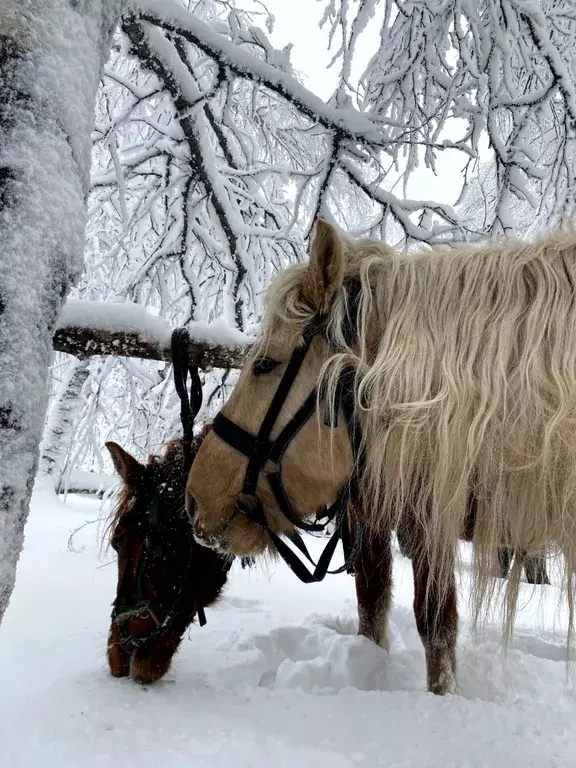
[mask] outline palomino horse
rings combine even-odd
[[[163,457],[150,457],[146,466],[141,464],[116,443],[106,443],[116,469],[125,483],[112,519],[110,541],[118,556],[118,582],[107,646],[110,673],[116,677],[130,676],[139,683],[152,683],[165,675],[186,629],[197,615],[202,623],[204,609],[216,602],[226,582],[232,559],[201,546],[194,540],[191,523],[183,505],[186,481],[181,440],[175,439],[167,443]],[[192,443],[192,455],[196,453],[203,439],[203,434]]]
[[[569,232],[555,233],[532,244],[504,238],[481,247],[439,247],[398,255],[380,242],[347,240],[321,220],[316,226],[309,263],[296,265],[280,273],[269,291],[262,335],[189,472],[187,491],[199,504],[194,529],[199,542],[240,555],[260,553],[270,547],[275,535],[292,533],[295,522],[311,517],[315,510],[332,503],[347,485],[358,488],[362,507],[352,507],[354,518],[367,526],[362,548],[376,570],[382,569],[380,612],[372,627],[361,621],[361,631],[384,645],[390,579],[389,554],[391,532],[404,520],[410,538],[415,586],[415,618],[425,649],[429,690],[440,694],[455,690],[457,614],[454,568],[460,536],[466,523],[469,492],[477,499],[473,592],[477,619],[484,617],[498,583],[493,577],[493,564],[502,543],[532,556],[559,549],[564,555],[571,628],[576,582],[576,236]],[[509,638],[516,612],[521,566],[516,560],[505,584],[504,639]]]

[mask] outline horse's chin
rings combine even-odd
[[[165,676],[171,665],[173,657],[177,648],[163,648],[148,652],[143,649],[138,649],[132,653],[130,664],[130,676],[133,681],[143,685],[155,683]]]
[[[130,665],[131,653],[125,650],[120,641],[121,639],[120,633],[117,625],[113,623],[111,627],[108,640],[107,655],[109,669],[112,676],[116,678],[128,677],[130,674]]]
[[[211,549],[223,554],[226,554],[226,538],[225,534],[229,521],[224,524],[219,526],[215,531],[210,531],[200,522],[200,518],[197,516],[193,523],[193,535],[196,543],[206,548]]]
[[[211,530],[206,521],[210,519],[199,504],[193,525],[193,533],[195,541],[202,546],[212,549],[223,555],[232,555],[240,557],[259,556],[269,549],[269,538],[264,528],[241,514],[234,514],[234,507],[232,501],[229,513],[223,517],[216,528]]]
[[[270,548],[267,542],[247,540],[245,533],[240,536],[236,536],[233,532],[231,536],[225,535],[218,537],[208,537],[194,535],[195,541],[202,546],[212,550],[223,556],[254,557],[264,554]]]
[[[243,516],[237,516],[227,528],[225,539],[225,550],[230,554],[240,557],[260,556],[271,549],[270,539],[265,529],[259,524],[249,520]]]
[[[207,535],[204,533],[198,533],[194,528],[194,539],[196,543],[206,548],[214,550],[220,553],[225,553],[225,549],[224,544],[225,540],[223,536]]]

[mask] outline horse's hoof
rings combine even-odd
[[[456,686],[455,681],[449,684],[441,682],[429,685],[428,689],[430,693],[441,696],[456,693]]]

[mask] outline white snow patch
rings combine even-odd
[[[172,670],[162,682],[148,688],[109,677],[104,656],[110,603],[116,590],[116,565],[99,560],[98,526],[88,524],[75,535],[75,554],[66,547],[71,530],[106,513],[94,499],[70,496],[65,506],[38,485],[13,598],[0,632],[0,739],[3,764],[14,768],[93,768],[107,764],[138,768],[231,768],[375,768],[562,768],[573,768],[576,738],[576,700],[569,681],[561,638],[552,627],[558,596],[557,586],[541,588],[542,600],[524,601],[514,645],[506,659],[499,649],[497,627],[488,627],[479,643],[472,642],[465,602],[468,574],[462,570],[461,628],[458,652],[459,695],[436,697],[425,691],[424,655],[413,617],[411,565],[402,557],[396,556],[394,605],[391,612],[390,653],[355,635],[357,625],[353,579],[343,574],[318,585],[301,585],[281,563],[244,571],[235,565],[221,604],[207,612],[207,627],[191,627]],[[310,550],[317,554],[324,541],[310,538]],[[532,591],[523,584],[523,598]]]
[[[70,327],[129,333],[137,333],[142,337],[157,339],[160,344],[170,337],[172,330],[169,324],[156,315],[149,312],[145,306],[128,301],[118,302],[97,301],[71,298],[67,300],[63,308],[57,324],[58,329]]]
[[[120,485],[120,477],[106,473],[92,472],[78,469],[74,469],[63,478],[63,484],[68,492],[77,493],[87,493],[100,494],[112,490]]]
[[[159,347],[168,345],[173,328],[150,308],[128,301],[118,302],[86,300],[82,299],[68,299],[63,308],[57,324],[57,328],[83,328],[113,332],[138,334],[142,338],[156,341]],[[219,345],[231,348],[243,348],[253,343],[256,339],[228,326],[222,319],[209,323],[200,321],[191,323],[187,326],[191,339],[213,345]]]
[[[222,318],[209,323],[200,321],[190,323],[187,327],[192,338],[197,341],[204,342],[214,345],[219,345],[231,348],[243,348],[255,343],[255,338],[244,333],[235,328],[228,326]]]

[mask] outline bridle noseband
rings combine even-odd
[[[269,438],[314,339],[326,330],[326,316],[318,313],[303,330],[301,344],[293,352],[259,429],[255,436],[221,413],[216,416],[213,423],[213,431],[225,442],[248,459],[242,490],[236,497],[235,509],[229,525],[237,514],[241,514],[264,528],[280,555],[299,578],[306,583],[321,581],[327,573],[352,572],[362,534],[362,522],[357,520],[355,540],[352,545],[348,523],[348,509],[350,502],[357,500],[359,465],[362,461],[361,430],[356,412],[354,390],[355,369],[351,366],[344,367],[337,385],[332,409],[333,419],[328,419],[329,409],[326,403],[324,424],[336,428],[339,409],[343,413],[353,453],[354,471],[334,502],[321,517],[324,522],[307,523],[297,516],[282,482],[282,460],[289,445],[315,412],[320,398],[316,386],[275,439]],[[288,536],[292,542],[314,566],[312,573],[281,538],[270,528],[261,502],[256,493],[260,473],[264,475],[282,514],[295,527],[308,532],[322,531],[331,520],[335,520],[335,530],[316,564],[312,560],[300,535],[297,531]],[[349,347],[356,333],[360,285],[358,280],[351,280],[347,289],[348,312],[343,330],[345,344]],[[328,569],[337,544],[342,539],[345,557],[345,564],[332,572]]]

